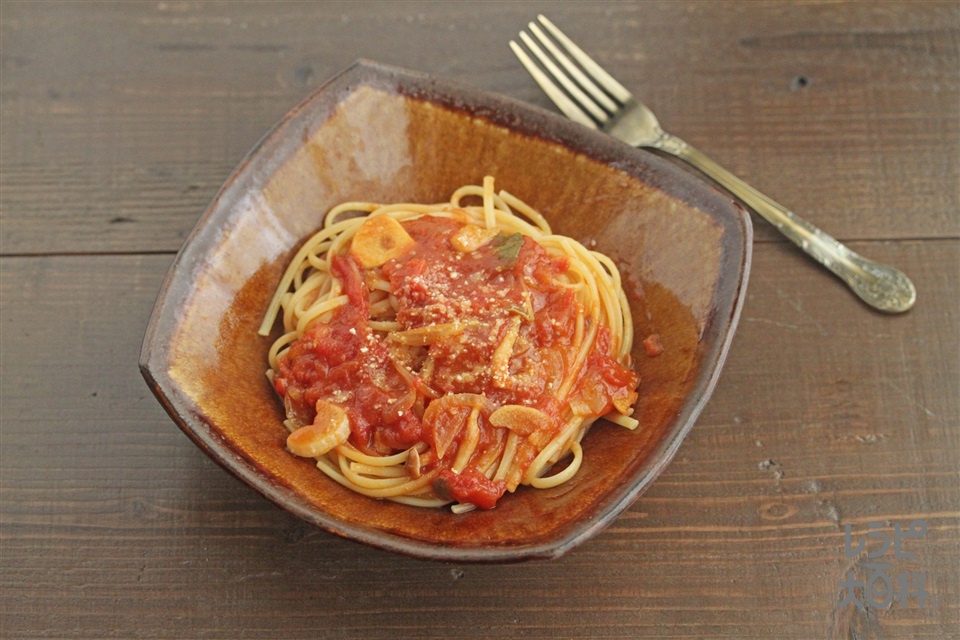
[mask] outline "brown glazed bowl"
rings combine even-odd
[[[559,556],[603,529],[634,502],[671,460],[711,394],[730,345],[744,297],[751,252],[750,217],[722,192],[659,158],[537,108],[376,63],[358,61],[289,112],[233,172],[180,251],[161,290],[144,339],[139,366],[149,386],[185,434],[217,462],[279,506],[327,531],[383,549],[435,560],[500,562]],[[585,438],[583,466],[573,480],[551,490],[521,489],[502,498],[495,509],[461,514],[378,501],[350,492],[327,478],[309,461],[286,452],[282,408],[265,376],[270,339],[256,335],[259,323],[288,260],[332,205],[349,200],[428,203],[446,201],[461,184],[481,184],[483,176],[543,212],[555,230],[611,256],[621,268],[636,328],[634,360],[642,380],[635,414],[642,426],[633,432],[599,421]],[[641,341],[656,332],[666,350],[658,357],[647,356]]]

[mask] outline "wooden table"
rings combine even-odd
[[[956,2],[800,3],[768,2],[206,3],[165,0],[150,3],[2,2],[1,200],[2,438],[0,445],[0,635],[4,638],[954,638],[960,636],[960,134],[960,7]],[[539,11],[547,14],[655,109],[666,126],[862,254],[899,266],[913,278],[920,293],[915,309],[899,317],[874,313],[758,218],[748,299],[721,382],[675,461],[646,494],[607,530],[561,559],[504,566],[430,563],[381,552],[311,528],[264,500],[205,457],[174,425],[146,387],[136,367],[140,344],[159,286],[178,248],[231,170],[276,120],[323,81],[358,57],[393,63],[549,107],[549,103],[512,56],[506,43]],[[879,579],[874,562],[887,563],[886,576],[913,578],[890,604],[844,583]],[[926,525],[920,536],[883,547],[913,523]]]

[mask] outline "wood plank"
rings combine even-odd
[[[0,595],[3,637],[152,638],[272,636],[349,638],[410,637],[433,638],[502,638],[609,637],[952,637],[960,628],[960,577],[948,564],[960,556],[960,407],[957,399],[960,241],[856,242],[855,249],[905,266],[922,294],[915,310],[896,318],[872,313],[790,247],[770,243],[757,246],[747,305],[725,371],[712,400],[672,465],[635,505],[601,535],[558,561],[496,566],[426,563],[376,551],[315,530],[270,505],[207,459],[172,424],[139,377],[136,364],[142,332],[171,256],[13,257],[0,260],[2,403],[0,463]],[[844,524],[863,536],[870,522],[905,523],[922,517],[930,528],[910,549],[917,558],[895,561],[895,569],[923,572],[932,602],[865,613],[837,606],[846,570],[863,570],[844,555]]]
[[[690,141],[749,181],[842,240],[960,236],[960,76],[960,19],[954,3],[788,3],[778,2],[470,3],[374,2],[352,3],[5,3],[1,20],[3,70],[0,79],[0,250],[4,254],[175,251],[235,165],[284,112],[360,55],[506,94],[548,108],[549,103],[512,57],[505,44],[539,10],[553,17],[657,111],[667,128]],[[770,228],[758,224],[758,241],[783,242]]]

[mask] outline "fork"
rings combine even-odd
[[[769,222],[807,254],[842,280],[865,302],[878,310],[890,313],[904,312],[912,307],[916,299],[916,289],[908,277],[897,269],[865,258],[757,190],[681,139],[664,131],[653,112],[637,99],[543,15],[538,15],[539,25],[532,21],[527,25],[534,38],[522,30],[519,35],[522,41],[542,65],[542,70],[516,41],[510,40],[510,47],[526,69],[554,103],[568,118],[590,128],[597,129],[633,146],[654,148],[684,160],[721,185]]]

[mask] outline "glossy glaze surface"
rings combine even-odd
[[[231,176],[178,255],[160,295],[144,343],[140,366],[152,389],[186,434],[216,461],[282,507],[334,533],[394,551],[436,559],[507,561],[560,555],[603,528],[630,505],[668,463],[709,396],[729,346],[744,295],[751,245],[750,218],[725,195],[660,159],[532,107],[393,68],[361,61],[336,77],[294,109],[266,137]],[[636,327],[634,358],[642,380],[636,414],[643,427],[634,434],[599,422],[584,441],[584,465],[574,480],[553,490],[519,490],[491,511],[459,515],[375,501],[343,489],[285,450],[281,408],[263,374],[270,340],[257,336],[256,329],[287,259],[332,205],[347,200],[433,202],[445,200],[458,185],[478,182],[489,173],[501,187],[538,208],[558,231],[612,256],[621,268]],[[661,336],[665,352],[654,359],[646,355],[641,340],[654,332]]]

